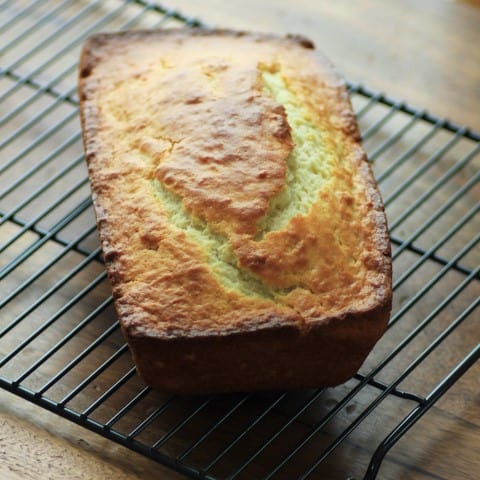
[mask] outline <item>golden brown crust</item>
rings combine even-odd
[[[380,196],[360,144],[358,129],[343,82],[307,39],[223,31],[206,31],[197,29],[96,35],[83,48],[79,78],[82,121],[87,161],[101,240],[121,325],[141,374],[152,387],[177,392],[192,393],[334,385],[351,378],[386,327],[391,305],[391,261],[387,225]],[[280,70],[289,87],[311,114],[312,122],[329,133],[325,141],[338,160],[329,188],[320,189],[317,202],[307,214],[295,217],[281,229],[258,236],[258,223],[267,212],[272,198],[284,187],[287,158],[294,145],[284,108],[262,90],[257,65]],[[213,273],[203,251],[170,221],[169,215],[152,190],[152,181],[158,181],[182,200],[187,212],[207,223],[211,231],[227,239],[240,269],[260,280],[273,297],[248,296],[225,287]]]

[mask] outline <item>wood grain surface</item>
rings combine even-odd
[[[345,77],[480,131],[480,8],[477,1],[415,0],[394,1],[366,0],[361,2],[316,0],[249,0],[225,2],[218,0],[168,0],[167,5],[203,20],[208,24],[230,28],[303,34],[311,38],[330,57]],[[6,392],[0,391],[0,479],[178,479],[183,477],[138,454],[120,446]],[[479,188],[472,183],[479,170],[478,162],[467,165],[442,183],[441,189],[412,211],[406,222],[400,221],[401,213],[475,147],[473,142],[461,139],[437,163],[431,160],[451,137],[442,132],[427,143],[406,163],[396,162],[431,126],[422,123],[409,130],[394,146],[374,158],[374,170],[381,183],[392,233],[402,239],[416,235],[415,245],[427,249],[445,235],[479,199]],[[480,366],[478,362],[387,455],[378,478],[384,480],[478,480],[480,476]],[[46,391],[51,399],[61,401],[83,378],[113,355],[118,355],[108,369],[67,402],[76,412],[88,408],[94,399],[133,367],[128,352],[117,349],[123,343],[110,302],[103,311],[63,348],[51,356],[26,378],[25,385],[33,390],[41,388],[73,357],[106,332],[105,341]],[[48,328],[0,370],[8,379],[18,376],[111,294],[101,262],[93,259],[35,310],[25,315],[26,322],[0,339],[0,359],[93,280],[95,289],[83,291],[81,301],[57,317],[54,329]],[[391,395],[311,478],[330,480],[346,480],[347,474],[360,479],[377,444],[415,405]],[[50,260],[59,259],[3,309],[0,323],[21,313],[85,258],[81,252],[67,251],[57,242],[49,241],[1,282],[2,291],[12,291]],[[425,395],[480,339],[479,320],[470,318],[408,378],[399,387]],[[305,437],[355,384],[351,382],[323,394],[270,450],[248,467],[243,478],[258,479],[296,442]],[[465,275],[452,270],[382,338],[363,370],[373,367],[463,280]],[[386,384],[396,378],[449,323],[480,295],[479,283],[472,283],[378,376]],[[339,416],[330,422],[284,471],[282,479],[297,478],[302,465],[313,462],[321,447],[325,447],[380,393],[371,387],[346,405]],[[399,252],[395,264],[397,282],[413,265],[417,271],[398,289],[393,312],[399,312],[441,267],[410,252]],[[1,190],[78,131],[78,118],[74,116],[8,171],[8,181],[0,177]],[[240,432],[254,414],[276,397],[265,395],[230,419],[192,460],[201,463]],[[80,141],[76,141],[57,154],[48,167],[5,198],[5,209],[13,208],[29,192],[83,154]],[[286,422],[309,392],[300,392],[282,401],[272,415],[240,443],[247,452]],[[227,396],[207,405],[204,417],[164,447],[167,454],[177,455],[236,399]],[[0,258],[2,268],[39,237],[31,231],[23,234],[13,221],[0,226],[0,241],[20,235]],[[112,395],[91,417],[103,423],[143,386],[135,376],[122,390],[122,395]],[[127,432],[169,397],[156,393],[142,400],[117,426]],[[46,230],[71,208],[90,196],[85,182],[39,223]],[[365,147],[371,151],[394,135],[411,119],[398,115],[376,132],[365,135]],[[438,251],[449,260],[480,228],[478,217],[465,225]],[[438,208],[470,181],[473,186],[463,192],[456,206],[423,234],[416,233]],[[66,229],[60,230],[59,237],[67,243],[93,224],[92,209],[87,209]],[[40,123],[6,148],[4,158],[12,156],[38,137],[44,124]],[[359,121],[364,133],[389,110],[378,107],[366,109]],[[195,399],[181,399],[165,421],[171,424],[197,404]],[[86,175],[83,162],[77,163],[62,178],[63,189]],[[8,125],[17,129],[48,102],[42,96],[39,101]],[[21,213],[28,219],[40,214],[50,199],[48,191]],[[166,432],[167,426],[155,423],[139,440],[152,442]],[[95,228],[88,230],[79,246],[87,252],[97,247]],[[22,87],[1,106],[8,111],[25,98],[27,87]],[[478,249],[461,258],[463,268],[475,268],[479,260]],[[73,106],[63,103],[47,123],[76,112]],[[356,111],[366,108],[366,98],[353,95]],[[402,182],[418,172],[418,180],[401,190]],[[238,461],[234,451],[219,471]],[[113,0],[102,3],[105,12],[117,3]],[[57,86],[67,90],[67,80]],[[388,173],[393,161],[395,174]]]
[[[364,0],[357,2],[346,0],[329,1],[297,0],[249,0],[229,2],[218,0],[199,1],[193,0],[168,0],[167,5],[204,20],[210,25],[240,29],[302,34],[310,38],[333,62],[339,71],[350,81],[362,83],[377,91],[385,92],[392,96],[474,128],[480,130],[480,56],[479,41],[480,12],[475,3],[441,0],[404,0],[400,2],[376,0]]]
[[[172,472],[129,450],[69,422],[52,413],[23,401],[4,391],[0,391],[0,479],[58,479],[85,480],[110,478],[115,480],[168,479],[179,479],[183,477]]]

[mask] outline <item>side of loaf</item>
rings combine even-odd
[[[391,257],[387,225],[381,199],[366,159],[344,82],[309,41],[301,38],[198,29],[95,34],[84,46],[79,73],[79,90],[85,150],[100,237],[120,323],[141,377],[153,388],[176,393],[205,393],[329,386],[341,383],[353,376],[386,328],[391,308]]]

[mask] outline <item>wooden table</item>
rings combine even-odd
[[[204,20],[212,25],[251,30],[300,33],[309,37],[333,60],[337,67],[349,80],[362,83],[399,99],[406,99],[415,106],[425,107],[435,113],[480,131],[480,9],[477,1],[461,2],[437,0],[395,2],[378,0],[366,0],[361,2],[314,0],[276,1],[243,0],[236,2],[180,0],[170,0],[168,5]],[[104,439],[5,392],[0,392],[0,478],[97,479],[111,478],[126,479],[176,479],[180,476],[133,452]],[[480,365],[476,364],[429,413],[427,421],[418,425],[400,441],[382,469],[380,479],[436,479],[477,480],[480,476]]]
[[[219,0],[198,1],[192,0],[171,0],[169,5],[206,21],[210,25],[240,29],[302,34],[310,38],[333,62],[338,70],[350,81],[362,83],[377,91],[385,92],[394,97],[471,127],[480,131],[480,54],[479,43],[480,1],[463,2],[442,0],[405,0],[400,2],[375,0],[349,1],[280,0],[223,2]]]

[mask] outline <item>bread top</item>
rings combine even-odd
[[[309,41],[295,37],[285,38],[236,32],[175,29],[95,35],[84,46],[80,69],[80,100],[87,162],[104,255],[122,325],[130,334],[169,337],[225,334],[288,325],[307,331],[320,322],[339,321],[349,315],[375,313],[391,303],[391,262],[387,226],[382,204],[364,153],[344,82]]]

